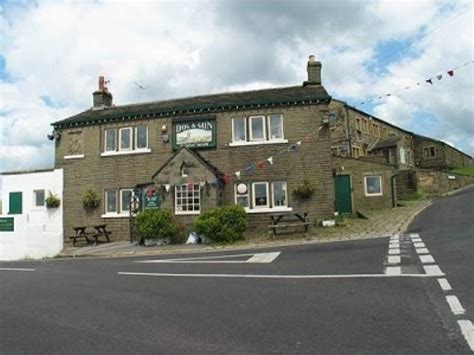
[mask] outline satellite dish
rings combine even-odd
[[[53,141],[55,138],[53,134],[47,134],[47,138],[51,141]]]

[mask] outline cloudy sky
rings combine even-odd
[[[46,135],[51,132],[50,123],[89,108],[99,75],[106,75],[116,105],[200,94],[302,84],[306,77],[306,61],[310,53],[323,62],[323,83],[331,95],[409,130],[443,140],[474,155],[474,127],[473,2],[469,0],[450,1],[420,0],[376,1],[326,0],[272,1],[268,0],[212,1],[10,1],[0,0],[0,171],[52,167],[54,150]],[[384,97],[363,105],[359,104],[379,95]],[[434,77],[432,86],[423,80]],[[447,75],[447,71],[454,68],[454,76]],[[135,82],[146,88],[139,90]],[[442,73],[441,81],[435,78]]]

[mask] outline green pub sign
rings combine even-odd
[[[173,149],[177,149],[184,146],[191,148],[211,148],[216,146],[216,122],[215,117],[208,117],[204,118],[186,118],[172,120]]]
[[[144,191],[143,197],[144,196],[143,200],[144,202],[144,209],[159,209],[161,204],[161,200],[157,190],[154,188],[149,188]]]
[[[14,217],[1,217],[0,220],[0,232],[13,232],[14,230]]]

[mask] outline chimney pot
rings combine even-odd
[[[99,80],[98,81],[99,85],[98,90],[93,93],[93,108],[94,110],[103,109],[107,107],[112,107],[113,105],[112,101],[113,97],[112,95],[105,86],[105,81],[104,76],[99,76]]]

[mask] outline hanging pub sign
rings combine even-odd
[[[177,149],[184,146],[191,148],[210,148],[216,146],[216,122],[215,117],[206,117],[204,118],[188,118],[176,119],[172,121],[172,128],[173,148]]]
[[[144,209],[159,209],[161,204],[160,195],[159,197],[158,191],[156,188],[152,187],[146,189],[144,194],[143,197],[144,205]]]

